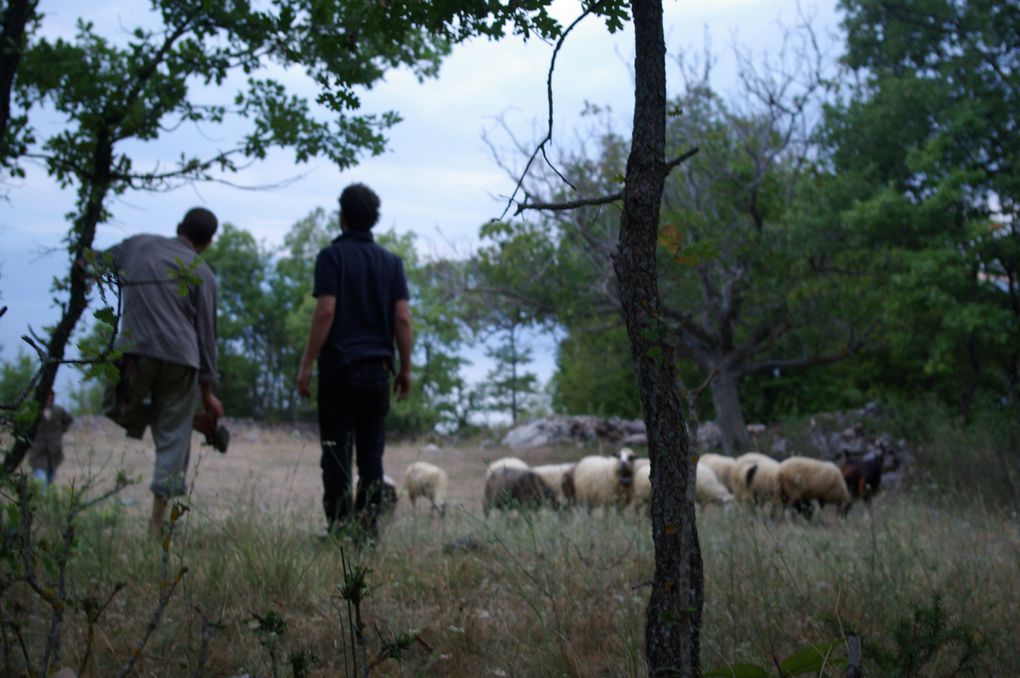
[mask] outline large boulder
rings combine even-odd
[[[617,417],[605,418],[588,415],[558,416],[539,419],[522,424],[510,430],[502,440],[502,445],[516,449],[534,448],[568,444],[582,445],[598,440],[624,445],[640,445],[646,442],[644,422],[639,420],[624,420]]]

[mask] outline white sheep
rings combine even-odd
[[[575,463],[569,463],[549,464],[536,466],[529,469],[534,473],[553,490],[556,495],[558,501],[563,502],[565,499],[563,488],[563,484],[566,474],[574,468]]]
[[[727,504],[733,501],[733,496],[719,480],[711,468],[699,461],[696,467],[696,487],[695,500],[702,505],[714,503]],[[634,500],[636,508],[640,510],[651,503],[650,461],[646,459],[637,459],[635,463],[634,480]]]
[[[634,460],[633,500],[636,511],[640,511],[651,505],[650,459],[644,458],[639,458]]]
[[[703,463],[713,471],[717,478],[725,487],[729,492],[733,492],[732,475],[736,460],[734,458],[718,454],[710,453],[700,455],[699,463]]]
[[[442,518],[445,514],[447,485],[448,485],[448,477],[445,471],[439,467],[423,461],[415,461],[407,467],[402,491],[406,494],[413,508],[418,498],[428,499],[433,510],[437,511]]]
[[[841,514],[845,514],[850,504],[850,494],[840,468],[834,463],[810,458],[794,456],[787,459],[779,464],[778,473],[777,500],[784,508],[791,506],[810,519],[812,511],[812,502],[818,501],[823,510],[826,504],[835,504]]]
[[[635,455],[629,448],[624,448],[614,457],[592,456],[584,457],[565,475],[563,489],[568,501],[592,508],[612,505],[622,508],[629,504],[633,496],[634,465]]]
[[[733,501],[733,495],[719,479],[711,467],[699,461],[696,466],[696,491],[695,498],[697,502],[704,505],[709,504],[728,504]]]
[[[734,497],[738,502],[755,504],[775,502],[777,496],[778,470],[779,464],[772,458],[759,453],[746,453],[736,459],[732,472],[731,480]]]

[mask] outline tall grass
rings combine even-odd
[[[281,675],[291,675],[291,660],[309,661],[319,675],[341,675],[350,670],[348,620],[338,590],[343,580],[342,555],[369,568],[364,608],[368,656],[406,632],[415,639],[400,662],[393,660],[378,665],[378,675],[642,676],[644,611],[653,561],[648,519],[631,513],[552,513],[484,519],[465,511],[451,511],[443,534],[428,514],[395,516],[375,549],[363,551],[318,537],[312,516],[264,513],[251,506],[216,521],[196,507],[183,520],[172,550],[174,563],[189,568],[137,666],[141,675],[205,675],[273,675],[273,663],[260,621],[274,614],[285,626],[270,637]],[[886,675],[877,662],[893,649],[896,625],[939,597],[947,624],[965,624],[979,641],[980,652],[970,665],[977,675],[1015,675],[1020,669],[1013,647],[1018,633],[1020,537],[1016,523],[1001,515],[954,512],[925,506],[913,497],[880,499],[871,511],[857,510],[844,522],[831,515],[814,524],[739,511],[704,510],[698,520],[707,577],[702,659],[706,668],[746,660],[766,666],[810,644],[861,634],[872,675]],[[69,584],[73,592],[102,591],[121,581],[127,585],[100,621],[90,672],[97,676],[113,674],[131,654],[157,600],[161,548],[143,532],[143,517],[110,507],[83,520]],[[83,614],[70,615],[64,655],[72,666],[80,660],[86,628]],[[948,644],[917,675],[952,675],[962,649]],[[24,623],[33,629],[44,621],[29,616]],[[41,634],[29,633],[30,642],[41,642]]]
[[[372,675],[417,676],[644,676],[644,614],[654,564],[649,519],[630,510],[482,516],[470,508],[449,509],[445,522],[401,504],[374,548],[359,550],[350,542],[322,539],[320,517],[308,501],[267,508],[254,488],[231,488],[238,499],[228,511],[192,500],[170,543],[170,572],[188,568],[136,664],[138,676],[349,675],[378,659]],[[1001,429],[960,427],[948,419],[911,424],[904,413],[899,421],[921,432],[915,484],[907,490],[879,496],[870,509],[855,507],[845,521],[829,513],[813,523],[743,510],[699,509],[699,531],[706,572],[702,659],[705,669],[745,661],[767,667],[807,646],[859,634],[864,642],[866,676],[1020,676],[1014,641],[1020,634],[1020,544],[1014,457]],[[112,499],[81,514],[67,575],[71,600],[100,599],[123,584],[94,628],[87,675],[115,675],[136,648],[159,600],[163,549],[145,533],[144,505],[126,508]],[[48,622],[46,608],[22,585],[12,585],[0,597],[3,621],[17,623],[33,657],[39,655]],[[64,634],[64,664],[78,666],[86,650],[89,625],[81,604],[67,612]],[[37,539],[40,545],[60,543],[61,495],[38,502]],[[359,645],[349,599],[352,572],[364,572],[363,647]],[[24,674],[20,650],[5,641],[4,671]]]

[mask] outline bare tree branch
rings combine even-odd
[[[551,203],[545,202],[530,202],[519,203],[514,216],[520,215],[525,210],[562,211],[571,210],[587,206],[599,206],[623,200],[624,193],[622,190],[606,196]],[[664,169],[667,173],[698,153],[699,149],[694,147],[664,165]]]
[[[551,169],[571,188],[575,188],[549,160],[546,151],[546,145],[552,141],[554,116],[553,111],[553,96],[552,79],[558,54],[568,35],[578,24],[598,7],[598,2],[590,6],[567,27],[559,37],[552,53],[547,79],[548,126],[546,135],[532,153],[514,189],[509,198],[506,206],[498,221],[505,219],[536,157],[541,153]]]

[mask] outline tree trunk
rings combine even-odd
[[[16,149],[7,147],[7,137],[10,120],[10,111],[11,95],[19,63],[24,52],[26,27],[36,17],[37,0],[9,0],[0,18],[2,25],[0,35],[0,165],[4,164]]]
[[[646,618],[646,649],[649,672],[685,676],[700,676],[699,644],[703,594],[703,572],[694,514],[694,474],[674,371],[675,359],[667,343],[668,332],[662,318],[655,259],[662,192],[665,175],[665,58],[661,1],[633,0],[632,9],[635,28],[635,105],[631,153],[628,159],[618,252],[614,261],[624,319],[627,327],[648,435],[652,488],[652,525],[655,555],[655,573]]]
[[[89,176],[80,178],[83,184],[79,191],[81,212],[75,221],[71,234],[70,254],[69,297],[59,321],[51,334],[47,347],[47,354],[33,398],[37,405],[36,416],[28,423],[16,423],[13,431],[14,443],[4,460],[4,467],[8,472],[16,470],[31,446],[60,365],[64,359],[66,347],[79,320],[87,307],[88,280],[85,268],[78,263],[86,250],[92,248],[97,227],[107,216],[104,203],[110,187],[113,156],[113,139],[108,129],[98,133]]]
[[[711,384],[711,388],[717,423],[721,433],[723,449],[726,454],[733,455],[748,446],[748,438],[746,424],[742,411],[739,395],[739,375],[735,372],[728,368],[720,368]]]

